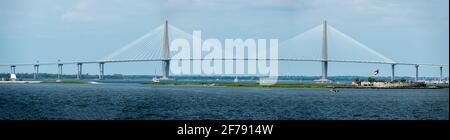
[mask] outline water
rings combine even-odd
[[[352,120],[356,119],[395,120],[440,119],[449,120],[449,102],[448,89],[340,89],[340,93],[332,94],[326,89],[271,88],[237,87],[180,86],[162,85],[144,85],[136,83],[107,83],[93,85],[71,84],[0,84],[0,120],[7,119],[28,119],[37,120],[70,119],[82,120],[99,119],[114,120],[131,119],[164,120],[175,119],[179,120],[192,119],[199,120],[224,119],[281,120]]]

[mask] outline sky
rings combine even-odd
[[[449,0],[443,0],[151,0],[67,0],[63,1],[55,0],[1,0],[0,5],[0,64],[44,62],[54,62],[58,59],[65,61],[97,60],[122,47],[162,24],[164,19],[168,19],[170,24],[189,33],[195,30],[202,30],[202,38],[215,38],[219,39],[236,38],[273,38],[278,39],[282,42],[290,39],[320,24],[323,20],[327,20],[329,24],[381,54],[397,62],[449,64]],[[355,75],[366,76],[371,74],[374,69],[380,69],[380,74],[386,76],[390,75],[390,65],[347,64],[334,63],[330,65],[329,75]],[[157,62],[106,64],[105,69],[105,74],[144,74],[149,75],[160,69]],[[282,75],[320,75],[320,64],[311,62],[281,62],[279,68]],[[438,76],[440,70],[435,67],[420,67],[420,76]],[[401,76],[414,76],[414,66],[398,66],[396,73]],[[84,65],[84,73],[98,74],[98,65]],[[76,74],[76,66],[64,66],[64,74]],[[56,66],[41,67],[41,72],[56,73]],[[344,55],[352,55],[352,50],[343,50],[329,52]],[[33,72],[32,67],[17,67],[17,72]],[[9,67],[0,67],[0,72],[9,72]],[[308,49],[292,49],[296,51],[308,52]],[[448,66],[443,73],[448,76]],[[281,50],[279,56],[284,55]]]

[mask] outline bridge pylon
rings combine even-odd
[[[320,79],[314,81],[319,82],[330,82],[332,81],[328,79],[328,50],[327,33],[327,20],[323,21],[323,30],[322,47],[322,51],[321,55],[322,63],[322,74]]]
[[[169,41],[168,32],[168,20],[165,20],[164,26],[163,43],[163,52],[162,57],[164,60],[162,62],[162,68],[163,74],[161,80],[165,80],[169,79],[169,74],[170,62],[169,58],[170,59]]]

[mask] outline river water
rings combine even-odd
[[[191,86],[157,85],[145,85],[137,83],[105,83],[103,84],[0,84],[0,120],[6,120],[62,120],[90,120],[94,119],[109,120],[139,119],[152,120],[249,120],[378,120],[449,120],[449,89],[342,89],[336,94],[331,93],[326,89],[288,88],[229,87]]]

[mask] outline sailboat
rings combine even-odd
[[[155,72],[153,79],[152,77],[152,82],[159,83],[160,81],[156,76],[156,69]]]
[[[236,76],[234,80],[234,84],[235,83],[239,82],[239,80],[237,76]]]

